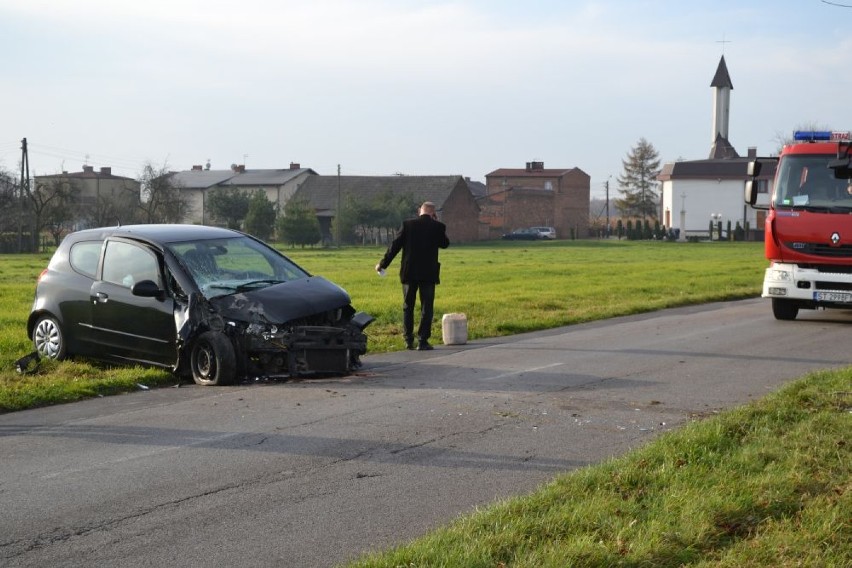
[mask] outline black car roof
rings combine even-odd
[[[113,236],[122,236],[132,238],[138,238],[152,243],[159,244],[178,242],[189,240],[223,238],[241,236],[242,233],[230,229],[200,225],[182,224],[141,224],[98,228],[78,231],[69,235],[70,240],[76,241],[94,239],[100,240]]]

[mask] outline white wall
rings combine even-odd
[[[679,228],[683,231],[707,233],[712,214],[721,214],[723,229],[727,230],[727,222],[731,220],[731,229],[735,228],[738,221],[742,227],[747,220],[751,228],[755,229],[756,217],[755,211],[744,203],[744,180],[701,180],[671,180],[663,182],[663,220],[667,210],[671,212],[671,228]],[[685,227],[681,226],[681,209],[685,210]]]

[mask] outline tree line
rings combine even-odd
[[[395,193],[389,189],[368,199],[347,193],[342,196],[340,210],[325,227],[325,233],[314,209],[306,199],[298,197],[290,198],[279,213],[262,190],[251,191],[228,188],[212,190],[207,198],[209,210],[214,218],[232,228],[241,229],[264,240],[276,240],[292,245],[305,246],[319,244],[364,244],[386,242],[401,225],[404,220],[415,215],[419,204],[411,195]]]
[[[165,166],[158,168],[149,163],[144,166],[137,183],[128,180],[127,184],[112,186],[112,190],[96,195],[84,195],[82,181],[72,176],[62,175],[38,177],[28,183],[23,183],[9,172],[0,170],[0,249],[4,252],[33,252],[38,250],[43,237],[49,237],[54,245],[58,245],[64,235],[70,231],[82,228],[137,223],[167,223],[180,221],[186,206],[178,189],[170,183],[168,170]]]
[[[158,168],[148,162],[136,182],[105,195],[83,196],[80,182],[69,176],[44,176],[29,184],[22,184],[9,172],[0,170],[0,252],[38,251],[42,237],[48,237],[56,245],[67,232],[82,228],[137,223],[179,223],[186,217],[187,203],[166,165]],[[350,194],[342,196],[340,210],[326,223],[320,223],[315,211],[305,199],[291,198],[281,210],[269,200],[263,190],[244,190],[237,188],[216,188],[208,193],[205,204],[213,223],[245,231],[264,240],[277,240],[291,245],[340,244],[366,244],[387,242],[405,219],[415,215],[418,203],[412,196],[387,190],[368,199]],[[658,219],[659,197],[656,179],[660,171],[659,155],[652,144],[642,137],[622,162],[623,172],[618,177],[620,197],[614,201],[615,207],[628,224],[616,226],[618,234],[631,238],[657,238],[661,232]]]
[[[144,166],[138,179],[98,195],[84,195],[81,181],[72,176],[61,175],[39,177],[27,185],[7,171],[0,170],[0,252],[36,252],[46,238],[56,246],[68,232],[84,228],[139,223],[180,223],[186,218],[188,204],[167,166],[157,167],[149,163]],[[389,190],[366,200],[350,194],[343,195],[340,212],[331,222],[321,224],[314,209],[306,199],[292,198],[279,210],[262,189],[216,188],[207,193],[205,207],[213,223],[244,231],[261,239],[302,246],[328,244],[385,242],[405,219],[416,215],[418,203],[412,196],[396,194]]]

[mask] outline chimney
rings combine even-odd
[[[543,162],[538,161],[526,162],[526,172],[540,171],[544,170],[543,169]]]
[[[245,173],[245,167],[244,163],[243,165],[232,164],[231,167],[233,172],[236,173]]]
[[[292,162],[290,164],[290,169],[292,170],[296,170],[301,169],[300,163]]]
[[[193,165],[191,171],[202,171],[202,165]]]
[[[111,167],[101,167],[100,170],[101,175],[107,176],[111,176]]]
[[[755,147],[749,147],[747,153],[747,157],[750,159],[755,159],[757,156],[757,148]]]
[[[86,173],[94,173],[94,167],[89,165],[83,165],[83,172]]]

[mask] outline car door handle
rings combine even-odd
[[[106,303],[108,300],[108,294],[101,292],[96,292],[95,295],[94,299],[94,303]]]

